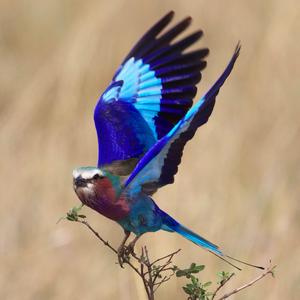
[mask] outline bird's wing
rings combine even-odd
[[[152,194],[160,187],[174,182],[174,176],[177,172],[185,144],[193,137],[198,127],[206,123],[212,112],[215,102],[216,97],[221,87],[232,70],[235,62],[239,54],[240,48],[239,43],[231,59],[223,73],[210,89],[164,137],[157,141],[139,162],[124,184],[124,189],[129,192],[136,193],[142,191],[148,194]]]
[[[191,24],[191,17],[186,18],[164,33],[162,32],[172,19],[174,14],[170,12],[154,25],[136,44],[125,59],[114,76],[112,82],[100,98],[95,108],[94,119],[97,132],[99,149],[98,154],[98,167],[116,166],[120,175],[129,175],[138,160],[181,119],[192,105],[192,99],[196,93],[196,84],[201,80],[201,72],[206,66],[204,59],[208,53],[208,48],[201,49],[186,53],[182,53],[202,36],[202,31],[197,31],[178,41],[172,41]],[[130,171],[126,170],[128,160],[132,167]]]

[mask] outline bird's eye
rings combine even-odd
[[[93,180],[94,178],[94,180],[103,178],[105,176],[100,176],[98,173],[96,174],[92,177]]]

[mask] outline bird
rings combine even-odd
[[[170,11],[151,27],[134,46],[118,68],[111,82],[97,102],[94,111],[94,120],[98,141],[98,166],[80,167],[73,170],[73,185],[75,192],[82,203],[104,216],[116,222],[123,228],[125,235],[118,249],[119,262],[122,267],[125,250],[134,253],[135,243],[143,234],[160,230],[175,232],[233,265],[227,258],[245,263],[225,254],[218,246],[181,224],[159,207],[151,196],[160,188],[174,182],[174,177],[177,172],[186,143],[193,138],[198,128],[207,122],[212,112],[220,89],[230,74],[239,55],[241,47],[238,43],[231,58],[221,75],[203,96],[193,106],[193,99],[197,91],[197,85],[207,64],[205,59],[209,53],[209,48],[202,48],[190,51],[185,51],[203,36],[203,30],[198,30],[180,39],[173,41],[191,25],[192,17],[187,17],[166,31],[174,16],[174,12]],[[136,236],[127,246],[126,243],[131,233]]]

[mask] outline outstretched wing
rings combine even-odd
[[[217,94],[232,70],[235,62],[239,54],[240,49],[240,45],[238,44],[232,57],[224,72],[210,89],[187,113],[176,125],[147,152],[137,165],[125,183],[124,188],[136,194],[142,190],[148,194],[152,194],[160,187],[174,182],[174,176],[177,172],[185,144],[192,138],[199,127],[207,122],[212,112]]]
[[[98,167],[115,166],[119,175],[129,175],[138,160],[181,119],[192,105],[192,100],[196,93],[196,85],[201,79],[201,72],[206,66],[204,59],[208,53],[208,49],[202,49],[183,54],[186,49],[197,41],[202,35],[202,31],[197,31],[174,43],[172,41],[192,23],[190,17],[183,20],[163,34],[160,34],[173,18],[174,13],[170,12],[154,25],[140,40],[132,49],[114,76],[112,82],[100,98],[95,108],[94,119],[98,137]]]

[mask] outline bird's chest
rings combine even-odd
[[[83,203],[84,204],[95,210],[106,217],[111,219],[117,221],[127,216],[129,212],[129,208],[126,199],[122,196],[118,197],[114,189],[110,186],[103,186],[99,187],[95,187],[92,189],[83,190],[81,193],[80,198]]]
[[[111,219],[115,221],[117,221],[127,216],[130,210],[127,203],[126,199],[125,199],[121,197],[117,199],[113,199],[102,195],[101,197],[97,197],[95,202],[90,203],[90,207],[94,209],[106,217]]]

